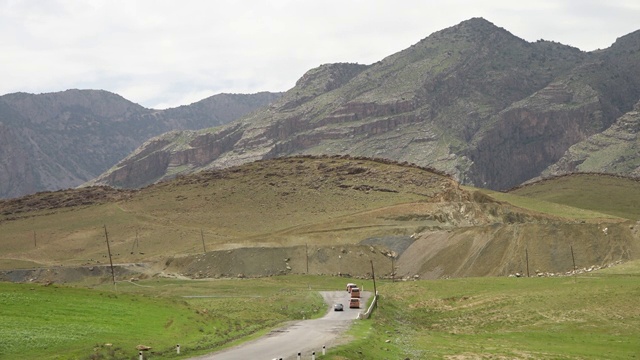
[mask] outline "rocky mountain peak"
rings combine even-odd
[[[310,88],[325,91],[330,91],[343,85],[367,67],[366,65],[354,63],[334,63],[332,64],[325,64],[308,71],[297,81],[295,87],[303,89]]]
[[[498,40],[502,41],[507,39],[516,40],[524,42],[525,41],[515,36],[505,29],[497,26],[491,22],[481,17],[476,17],[462,22],[458,24],[435,33],[432,36],[439,39],[446,38],[454,40],[470,41],[476,43],[485,43],[488,41],[494,41]]]
[[[640,51],[640,30],[638,30],[618,38],[616,40],[611,46],[611,50],[621,49],[628,52],[635,52]]]

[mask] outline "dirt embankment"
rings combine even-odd
[[[42,268],[3,270],[0,271],[0,281],[5,281],[21,283],[35,282],[38,283],[64,283],[81,282],[89,278],[95,278],[101,281],[112,281],[112,276],[111,267],[106,264],[101,266],[87,266],[73,267],[61,266]],[[151,270],[149,266],[144,264],[125,264],[123,265],[114,265],[113,270],[116,280],[130,279],[132,278],[139,279],[149,277]]]
[[[420,279],[478,276],[508,276],[518,273],[535,275],[540,273],[564,275],[576,268],[596,268],[640,258],[639,224],[630,222],[602,224],[589,224],[547,222],[480,225],[448,229],[434,229],[410,236],[389,236],[367,239],[356,245],[269,247],[257,247],[212,251],[203,254],[166,258],[153,264],[137,264],[117,265],[114,272],[118,281],[151,277],[204,278],[259,277],[292,274],[306,274],[371,278],[373,269],[377,278]],[[111,281],[110,266],[86,266],[0,271],[0,280],[16,282],[79,282],[94,276],[102,282]]]
[[[575,269],[604,267],[612,264],[640,258],[640,242],[637,232],[640,224],[630,222],[618,223],[584,224],[552,223],[497,224],[421,233],[399,259],[397,271],[400,277],[415,274],[424,279],[477,276],[507,276],[515,274],[567,274]]]
[[[212,251],[204,254],[170,258],[154,264],[126,264],[114,265],[114,271],[117,282],[154,277],[165,277],[198,279],[203,278],[258,277],[292,274],[307,274],[341,276],[361,278],[371,278],[373,268],[377,277],[391,277],[391,256],[396,254],[384,246],[379,245],[380,240],[374,240],[372,245],[313,246],[239,248],[231,250]],[[21,269],[0,271],[0,281],[50,283],[62,283],[81,282],[93,277],[100,282],[112,281],[111,267],[107,265],[99,266],[65,267],[61,266],[45,268]]]
[[[182,276],[193,278],[255,277],[259,277],[290,274],[307,274],[364,277],[372,277],[372,263],[377,276],[391,276],[391,257],[393,252],[386,247],[372,244],[368,245],[310,246],[241,248],[232,250],[213,251],[205,254],[166,259],[162,271],[166,273],[176,273]]]

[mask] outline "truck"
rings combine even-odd
[[[357,287],[353,287],[350,292],[351,294],[351,298],[360,298],[360,289]]]
[[[358,298],[351,298],[349,304],[349,308],[360,308],[360,299]]]

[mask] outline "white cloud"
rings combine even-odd
[[[518,2],[507,0],[480,1],[462,0],[437,1],[429,0],[327,0],[320,2],[284,0],[261,1],[257,0],[191,0],[187,1],[167,0],[0,0],[0,53],[2,57],[0,94],[19,91],[38,92],[61,91],[70,88],[94,88],[116,92],[128,99],[148,107],[158,108],[186,104],[220,92],[250,93],[260,91],[284,91],[291,87],[304,72],[323,63],[336,62],[372,63],[407,47],[432,33],[470,18],[480,16],[526,40],[533,41],[543,38],[589,50],[608,47],[616,38],[639,29],[640,7],[638,1],[608,0],[557,1],[545,0]]]

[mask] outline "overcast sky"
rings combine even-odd
[[[308,70],[324,63],[346,62],[370,64],[410,46],[434,32],[457,24],[472,17],[482,17],[526,41],[552,40],[588,51],[608,47],[619,37],[640,29],[640,0],[484,0],[433,0],[163,0],[0,0],[0,95],[19,91],[32,93],[55,92],[70,89],[101,89],[117,93],[146,107],[159,109],[189,104],[218,93],[253,93],[261,91],[287,91]]]

